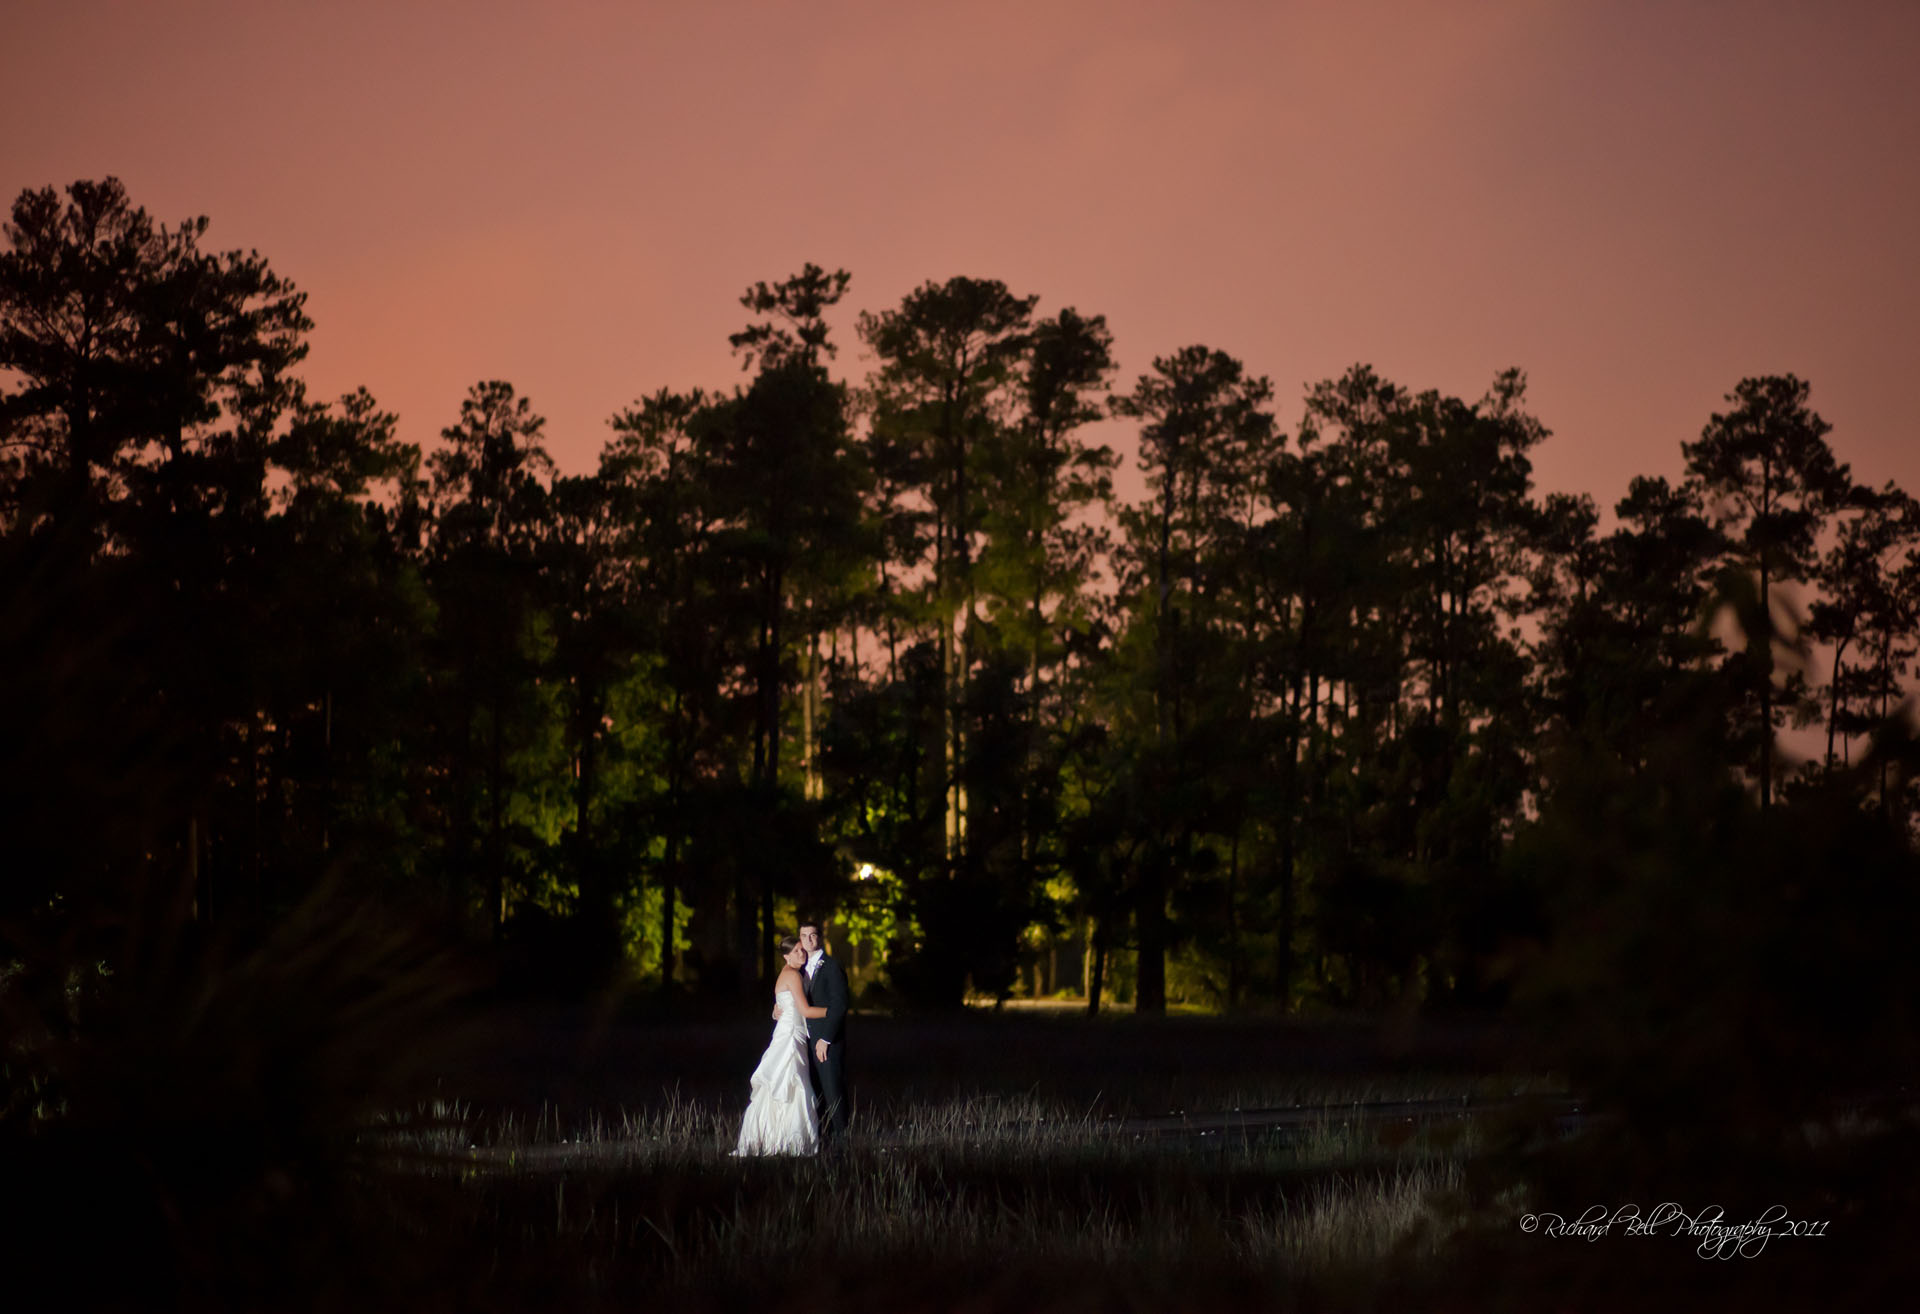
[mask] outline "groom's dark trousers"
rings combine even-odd
[[[849,989],[844,971],[831,955],[823,957],[807,986],[808,1001],[811,1005],[828,1009],[825,1017],[809,1019],[809,1061],[823,1116],[822,1129],[823,1143],[830,1146],[844,1142],[847,1115],[844,1072],[845,1020],[849,1005]],[[828,1057],[824,1063],[819,1059],[815,1042],[822,1039],[829,1041]]]

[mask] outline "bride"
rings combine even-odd
[[[781,940],[780,952],[785,964],[775,984],[774,1033],[751,1078],[751,1099],[745,1114],[734,1156],[787,1154],[808,1156],[817,1152],[819,1141],[814,1095],[809,1072],[807,1018],[825,1017],[827,1008],[807,1006],[801,969],[807,956],[796,937]]]

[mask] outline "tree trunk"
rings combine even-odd
[[[775,979],[774,952],[777,941],[775,921],[774,895],[771,878],[763,875],[760,882],[762,943],[759,957],[761,965],[760,980],[763,990],[771,991]]]
[[[1842,659],[1848,639],[1843,637],[1836,643],[1829,686],[1830,698],[1829,720],[1825,760],[1826,767],[1829,772],[1833,769],[1835,754],[1835,737],[1840,707],[1840,686],[1843,672]]]
[[[818,699],[817,687],[820,667],[818,636],[817,631],[810,631],[806,649],[806,666],[802,705],[802,744],[803,796],[810,801],[820,798],[822,792],[818,766],[816,738],[817,731],[816,706]]]
[[[686,745],[693,735],[686,722],[684,690],[674,688],[668,730],[666,847],[662,886],[660,985],[663,996],[671,993],[675,975],[674,910],[677,889],[681,881],[682,828],[685,823],[684,798]]]
[[[766,637],[766,665],[762,695],[766,701],[761,713],[766,719],[766,788],[770,791],[780,789],[780,661],[781,623],[785,619],[787,580],[785,573],[776,567],[768,579],[768,633]]]
[[[660,986],[663,995],[670,994],[673,987],[675,968],[675,903],[678,878],[679,846],[678,821],[670,821],[666,841],[665,867],[662,883]]]
[[[1768,567],[1763,553],[1760,562],[1761,642],[1760,699],[1760,802],[1763,812],[1771,806],[1773,730],[1772,723],[1772,675],[1773,667]]]
[[[1165,1007],[1165,962],[1167,879],[1167,857],[1157,841],[1142,869],[1142,878],[1135,915],[1138,943],[1135,1012],[1163,1014]],[[1156,619],[1156,739],[1163,770],[1178,732],[1172,656],[1176,613],[1171,604],[1171,525],[1175,504],[1175,484],[1169,473],[1162,500],[1160,529],[1156,564],[1158,611]]]
[[[590,839],[590,812],[595,782],[595,739],[594,728],[598,723],[600,714],[596,705],[582,692],[583,707],[579,715],[577,726],[575,801],[576,816],[575,831],[577,841],[584,846]]]
[[[1238,912],[1242,821],[1237,817],[1231,841],[1226,908],[1228,926],[1227,1005],[1230,1011],[1237,1011],[1241,1001],[1242,982],[1241,977],[1242,956]]]
[[[1166,901],[1168,892],[1168,854],[1155,851],[1144,866],[1139,905],[1136,914],[1139,944],[1135,1004],[1135,1013],[1164,1014],[1166,1005],[1165,980],[1165,950],[1167,935]]]
[[[330,686],[323,696],[323,733],[321,819],[321,849],[323,856],[330,854],[330,836],[334,807],[334,771],[332,747],[333,700]]]
[[[740,994],[744,997],[752,995],[757,990],[760,974],[759,955],[756,950],[758,935],[758,917],[755,902],[751,895],[744,866],[736,855],[733,864],[733,891],[735,938],[738,956],[736,977]]]
[[[474,723],[478,708],[462,697],[458,710],[460,733],[448,771],[448,858],[449,894],[464,927],[472,913],[470,900],[476,896],[471,786],[474,778],[473,763],[475,758]]]
[[[759,684],[759,724],[755,760],[758,801],[762,807],[773,807],[777,796],[780,753],[780,684],[779,671],[784,603],[784,575],[778,566],[769,565],[763,576],[762,621]],[[743,956],[741,979],[744,986],[772,987],[773,897],[771,875],[762,869],[749,884],[745,872],[736,874],[736,889],[741,902],[738,919]]]
[[[1097,1016],[1101,1008],[1107,955],[1106,934],[1098,919],[1090,919],[1092,924],[1089,936],[1087,959],[1087,984],[1088,1016]]]
[[[1299,750],[1297,731],[1289,737],[1283,771],[1282,814],[1279,820],[1279,864],[1280,916],[1276,934],[1276,990],[1279,1007],[1283,1014],[1291,1012],[1292,948],[1296,918],[1295,895],[1295,831],[1298,808],[1298,778],[1297,757]],[[1299,691],[1296,683],[1294,717],[1297,728]]]
[[[602,714],[598,696],[580,688],[581,707],[577,719],[575,806],[576,813],[574,843],[579,894],[579,910],[591,931],[596,953],[618,954],[619,935],[605,864],[600,857],[591,823],[591,809],[597,784],[596,737]],[[596,961],[595,968],[611,965]]]
[[[889,685],[897,684],[898,676],[897,666],[898,648],[896,616],[892,602],[892,584],[887,568],[887,561],[883,551],[880,560],[880,598],[879,603],[884,621],[887,656],[887,678]],[[857,624],[855,630],[855,670],[858,671]]]
[[[1037,570],[1031,605],[1032,638],[1028,657],[1027,724],[1026,761],[1020,784],[1021,806],[1021,860],[1030,865],[1038,851],[1033,798],[1033,784],[1040,771],[1041,669],[1043,622],[1043,590]]]
[[[489,913],[492,923],[492,939],[497,945],[502,939],[505,908],[504,867],[502,848],[502,789],[504,765],[501,698],[497,691],[491,701],[491,739],[488,774],[489,808],[488,863]]]
[[[959,616],[942,616],[943,716],[945,720],[945,795],[944,802],[947,872],[950,877],[958,873],[964,860],[966,846],[963,707],[965,674],[961,639],[955,632],[964,628]]]
[[[247,883],[256,902],[262,900],[264,867],[262,852],[263,826],[261,800],[261,775],[268,766],[261,748],[262,731],[260,714],[256,708],[249,708],[246,731],[248,862]]]
[[[1890,676],[1893,636],[1888,630],[1883,629],[1879,655],[1879,674],[1876,680],[1879,690],[1878,721],[1883,727],[1887,719],[1889,691],[1892,686]],[[1878,800],[1883,816],[1890,815],[1891,810],[1887,798],[1889,762],[1888,754],[1882,751],[1878,755]]]

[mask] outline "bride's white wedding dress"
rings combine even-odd
[[[809,1075],[807,1026],[791,991],[781,989],[776,997],[781,1010],[771,1039],[752,1076],[750,1102],[745,1113],[734,1155],[813,1155],[819,1144],[815,1099]]]

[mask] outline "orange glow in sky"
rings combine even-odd
[[[1535,455],[1541,487],[1589,491],[1609,506],[1633,473],[1679,473],[1680,450],[1743,375],[1798,372],[1858,477],[1920,489],[1913,383],[1920,360],[1920,78],[1920,5],[1909,3],[1552,3],[1049,3],[126,3],[14,0],[0,57],[0,189],[115,175],[160,219],[209,214],[214,247],[257,248],[308,293],[317,328],[306,376],[322,396],[365,384],[422,443],[451,421],[470,382],[503,377],[532,398],[562,469],[590,469],[614,411],[646,392],[739,381],[725,336],[743,322],[739,291],[813,261],[854,274],[839,320],[840,368],[861,373],[854,313],[890,307],[919,282],[967,273],[1109,318],[1126,385],[1159,354],[1204,341],[1275,379],[1282,425],[1297,424],[1304,385],[1364,360],[1401,385],[1478,397],[1501,367],[1526,369],[1533,409],[1555,434]]]

